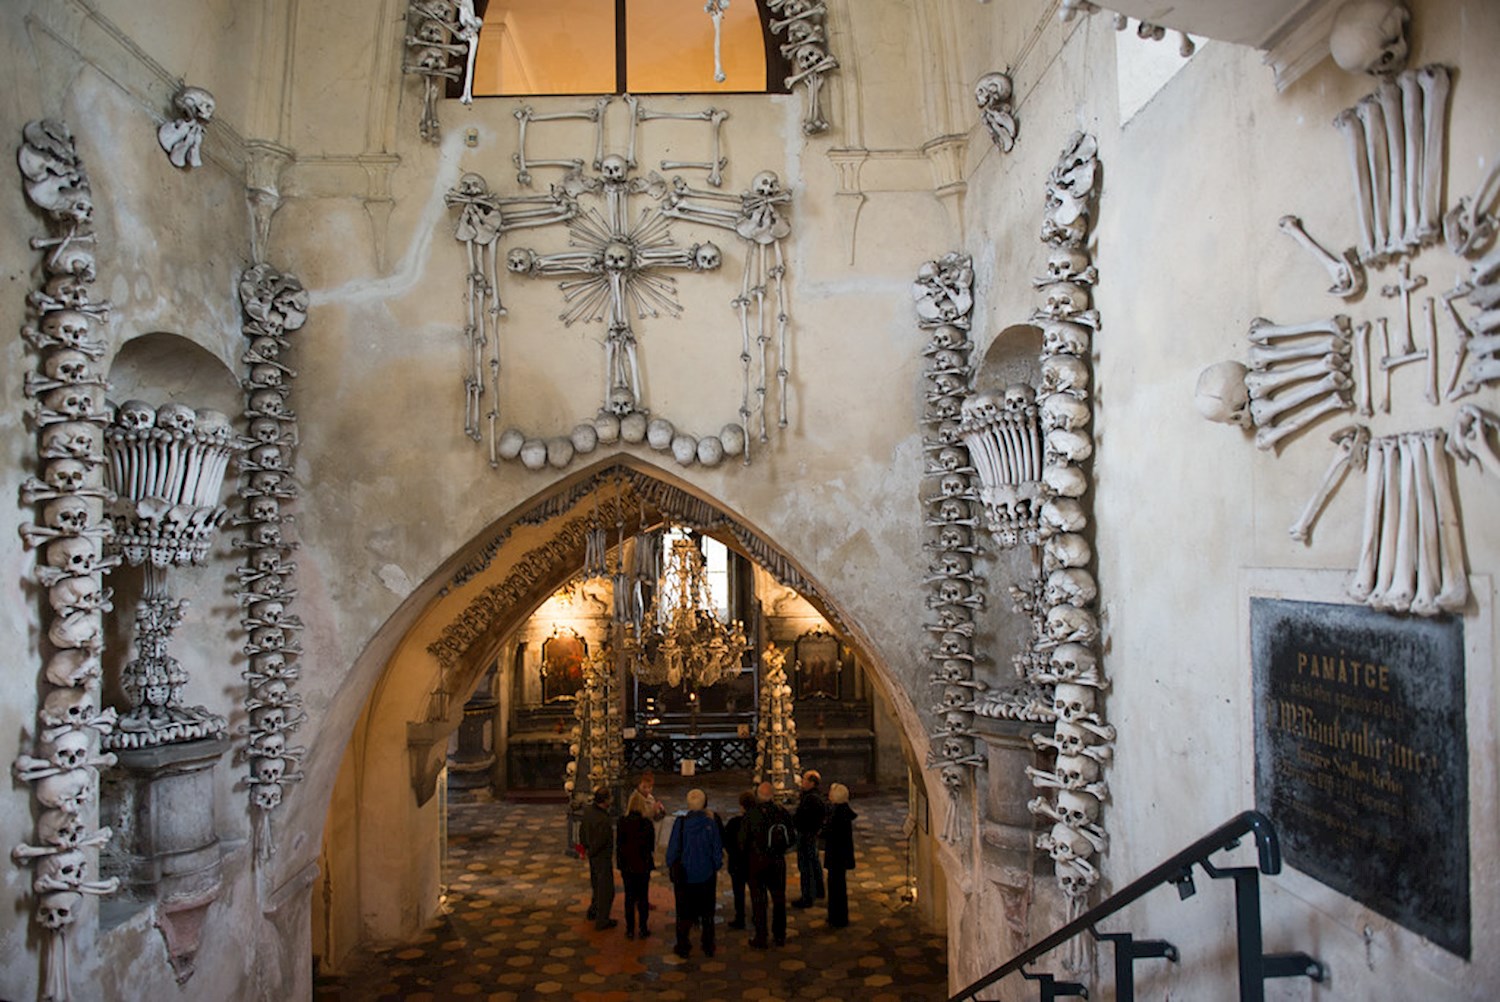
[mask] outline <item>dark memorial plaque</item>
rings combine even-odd
[[[1397,617],[1360,606],[1252,598],[1251,635],[1255,707],[1256,807],[1275,821],[1286,863],[1467,960],[1471,952],[1468,828],[1469,824],[1463,628],[1461,618]]]

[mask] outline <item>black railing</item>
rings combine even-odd
[[[1264,954],[1262,942],[1259,876],[1281,872],[1280,844],[1270,819],[1256,811],[1246,811],[1197,841],[1113,895],[953,996],[950,1002],[978,999],[978,993],[1014,972],[1039,983],[1041,1002],[1064,996],[1088,998],[1087,986],[1073,982],[1057,982],[1052,974],[1026,971],[1027,965],[1084,932],[1114,945],[1115,999],[1119,1002],[1134,1002],[1134,962],[1139,959],[1162,958],[1177,962],[1179,953],[1173,944],[1159,940],[1135,940],[1132,933],[1102,933],[1096,925],[1161,885],[1172,883],[1184,900],[1194,894],[1193,867],[1200,864],[1210,878],[1235,880],[1239,995],[1241,1002],[1264,1002],[1264,980],[1301,975],[1322,982],[1325,972],[1322,964],[1306,953]],[[1257,846],[1259,867],[1220,867],[1209,862],[1209,855],[1238,846],[1245,835],[1253,835]]]

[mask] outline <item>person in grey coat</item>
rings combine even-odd
[[[580,838],[589,862],[592,893],[590,906],[587,915],[599,930],[614,928],[619,922],[610,917],[615,894],[613,857],[614,853],[614,825],[609,812],[611,793],[606,787],[594,790],[591,804],[583,810],[580,828]]]

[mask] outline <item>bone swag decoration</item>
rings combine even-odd
[[[239,290],[243,312],[242,331],[248,342],[242,361],[248,368],[243,383],[250,442],[239,464],[242,510],[234,515],[232,524],[243,532],[233,545],[246,551],[246,563],[237,569],[244,625],[249,642],[245,645],[248,725],[245,751],[250,764],[249,795],[256,826],[257,851],[263,859],[275,852],[270,819],[282,801],[286,787],[302,777],[296,768],[304,749],[289,745],[291,734],[303,724],[302,697],[292,690],[299,676],[301,620],[289,610],[297,594],[294,584],[296,564],[288,558],[297,545],[286,533],[293,516],[285,509],[300,493],[292,475],[293,450],[298,441],[296,415],[287,404],[297,372],[284,362],[293,334],[305,326],[309,296],[295,277],[259,262],[241,275]]]
[[[472,102],[472,78],[479,34],[482,24],[475,12],[473,0],[411,0],[406,15],[408,33],[405,37],[406,59],[402,67],[403,74],[419,76],[422,80],[423,98],[419,132],[424,140],[435,144],[441,140],[441,128],[437,113],[437,99],[450,81],[464,81],[462,99],[465,104]]]
[[[46,637],[54,652],[43,667],[33,755],[21,753],[12,765],[16,780],[32,784],[38,812],[34,844],[20,844],[11,851],[15,863],[33,867],[33,916],[47,936],[42,994],[43,1002],[62,1002],[70,998],[66,932],[79,918],[84,895],[113,894],[117,880],[88,880],[94,850],[112,837],[109,828],[94,829],[99,766],[114,764],[114,755],[97,752],[100,739],[114,730],[116,711],[100,709],[99,684],[104,612],[111,608],[110,591],[103,587],[102,574],[120,559],[102,555],[113,530],[102,514],[111,493],[103,485],[103,426],[109,422],[105,380],[94,368],[106,350],[92,327],[109,319],[109,303],[92,301],[90,287],[96,278],[92,191],[68,127],[57,120],[28,122],[17,157],[27,198],[47,220],[49,236],[30,240],[32,248],[43,251],[43,285],[28,296],[29,318],[21,336],[41,358],[38,370],[26,372],[24,392],[34,400],[41,475],[22,484],[21,503],[40,505],[40,522],[20,525],[23,544],[41,552],[35,578],[46,590],[53,614]]]
[[[766,0],[766,5],[772,14],[782,16],[770,22],[771,31],[786,39],[780,46],[780,53],[791,62],[794,72],[783,81],[789,89],[801,85],[804,95],[804,115],[802,130],[808,137],[828,131],[829,126],[822,109],[823,75],[838,68],[839,64],[829,51],[826,20],[827,9],[822,0]]]
[[[922,497],[926,526],[937,534],[923,546],[937,557],[929,569],[927,605],[937,616],[924,627],[939,637],[939,644],[926,650],[936,667],[929,680],[940,690],[940,701],[931,711],[944,725],[932,732],[926,766],[937,769],[950,802],[941,838],[952,845],[963,839],[960,811],[963,790],[975,767],[986,763],[975,747],[972,725],[975,697],[989,686],[974,676],[975,611],[984,605],[983,581],[972,572],[972,558],[980,552],[976,540],[974,471],[960,419],[969,393],[973,270],[971,257],[955,252],[923,264],[911,289],[920,329],[930,334],[922,353],[929,359],[925,369],[928,385],[922,423],[930,430],[922,439],[925,461]]]
[[[487,441],[490,464],[518,461],[529,469],[563,468],[602,445],[645,443],[686,465],[716,466],[732,454],[751,460],[750,427],[758,419],[759,441],[769,441],[769,408],[777,407],[777,427],[787,428],[791,322],[783,241],[791,232],[787,211],[792,196],[771,170],[755,174],[748,189],[737,194],[690,187],[682,177],[634,176],[640,125],[659,119],[702,120],[710,129],[715,153],[708,162],[662,161],[663,169],[706,169],[711,187],[722,185],[719,129],[728,114],[712,108],[699,112],[655,112],[628,95],[629,137],[625,153],[605,153],[605,116],[613,98],[601,98],[587,111],[536,114],[527,106],[518,110],[517,180],[529,185],[534,167],[557,167],[565,173],[545,194],[501,196],[478,173],[465,173],[445,199],[457,212],[454,237],[465,246],[469,264],[466,335],[469,351],[465,388],[465,433],[477,442]],[[646,406],[635,320],[682,313],[672,272],[702,273],[719,269],[725,254],[711,241],[677,245],[669,228],[676,220],[728,230],[741,240],[745,257],[740,293],[731,301],[739,319],[742,380],[739,420],[701,438],[684,432]],[[606,326],[602,400],[597,414],[566,434],[543,439],[514,426],[499,431],[500,319],[506,312],[499,295],[501,240],[515,230],[567,225],[570,250],[551,252],[516,246],[504,253],[505,272],[517,279],[555,279],[564,298],[563,325],[596,322]],[[540,159],[525,153],[529,124],[577,118],[595,123],[593,174],[584,170],[585,158]],[[631,201],[644,196],[662,204],[636,211]],[[482,403],[487,393],[495,395],[487,410]]]
[[[158,128],[158,141],[175,167],[189,169],[201,166],[201,148],[207,123],[211,120],[216,108],[216,101],[211,93],[200,87],[183,86],[174,94],[173,105],[180,117],[166,121]]]

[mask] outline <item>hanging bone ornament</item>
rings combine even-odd
[[[1292,539],[1304,543],[1309,541],[1312,528],[1327,501],[1343,480],[1349,468],[1363,469],[1367,461],[1370,437],[1368,429],[1363,426],[1357,425],[1336,431],[1331,437],[1336,446],[1335,454],[1317,489],[1304,507],[1297,520],[1288,530]]]
[[[1365,290],[1366,282],[1364,270],[1353,250],[1349,250],[1337,257],[1326,250],[1306,233],[1301,220],[1293,215],[1285,215],[1278,222],[1278,227],[1316,257],[1327,272],[1332,283],[1328,290],[1332,294],[1348,299],[1356,298]]]
[[[1013,149],[1018,129],[1012,106],[1013,86],[1010,75],[1000,72],[990,72],[981,76],[975,85],[974,96],[980,111],[981,120],[988,130],[995,145],[1002,153],[1008,153]]]
[[[186,169],[201,166],[201,148],[206,126],[215,112],[216,102],[211,93],[199,87],[182,86],[173,97],[173,106],[181,117],[164,122],[158,129],[158,141],[175,167]]]

